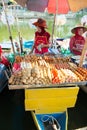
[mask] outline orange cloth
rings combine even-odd
[[[57,13],[60,14],[64,14],[68,13],[68,11],[76,12],[84,8],[87,8],[87,0],[49,0],[48,5],[48,12],[51,13],[55,13],[53,14]]]
[[[87,0],[68,0],[69,5],[70,9],[72,12],[76,12],[82,9],[87,8]]]
[[[49,13],[55,13],[53,14],[57,13],[60,14],[64,14],[68,13],[69,9],[68,0],[49,0],[48,4],[48,8],[47,8]]]

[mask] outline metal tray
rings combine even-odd
[[[79,82],[68,83],[58,84],[53,84],[45,85],[47,84],[41,85],[9,85],[9,90],[14,89],[35,89],[42,88],[40,89],[47,88],[63,88],[67,87],[65,88],[69,87],[82,86],[83,86],[87,85],[87,81],[83,81]]]

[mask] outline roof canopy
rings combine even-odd
[[[33,11],[44,12],[47,7],[48,13],[53,13],[64,14],[68,13],[68,11],[76,12],[84,8],[87,8],[87,0],[15,0],[17,3],[23,6],[25,6],[26,5],[29,10]]]

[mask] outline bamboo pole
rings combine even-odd
[[[13,40],[10,27],[7,16],[5,5],[4,2],[5,4],[4,0],[2,0],[3,7],[3,11],[4,11],[7,24],[9,33],[9,38],[11,42],[12,46],[13,53],[15,54],[14,43],[13,45]]]
[[[20,48],[20,52],[23,53],[23,40],[20,34],[20,33],[19,31],[19,36]]]
[[[56,15],[58,12],[58,0],[55,0],[56,3],[55,10],[54,18],[52,31],[52,44],[53,42],[53,38],[55,29],[55,25]]]
[[[85,44],[83,48],[82,54],[80,58],[79,66],[82,67],[84,59],[85,59],[87,47],[87,38],[86,36],[85,43]]]
[[[54,35],[55,25],[56,13],[54,14],[54,18],[52,30],[52,45],[53,43],[53,37]]]
[[[4,70],[4,72],[8,80],[9,80],[9,78],[8,74],[6,70]]]
[[[19,27],[19,23],[18,19],[17,14],[15,14],[16,24],[17,22],[16,27],[17,25],[17,30],[19,39],[20,47],[20,53],[23,53],[23,42],[20,31]],[[15,12],[16,12],[16,11],[15,10]]]

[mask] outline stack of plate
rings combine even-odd
[[[82,56],[79,55],[77,56],[72,56],[71,59],[74,63],[79,64],[80,62],[80,57]],[[86,68],[87,68],[87,58],[85,58],[85,60],[83,62],[83,67]]]

